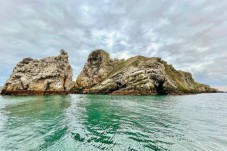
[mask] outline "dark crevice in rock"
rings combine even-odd
[[[67,76],[64,77],[63,86],[64,90],[66,90],[66,82]]]
[[[25,89],[23,82],[21,80],[21,86],[24,91]]]
[[[50,84],[52,83],[48,83],[47,82],[45,91],[50,89]]]
[[[125,84],[120,83],[122,82],[116,82],[117,86],[118,89],[122,89],[127,87],[127,85]]]
[[[155,88],[158,95],[167,95],[167,93],[164,88],[163,85],[165,81],[160,81],[159,84],[155,84]]]
[[[78,91],[78,89],[81,93],[100,94],[124,94],[147,95],[152,95],[159,94],[157,95],[175,94],[190,93],[211,92],[212,89],[208,86],[198,83],[194,81],[191,74],[183,71],[177,70],[171,65],[170,65],[165,61],[160,58],[154,57],[150,58],[139,56],[132,57],[126,60],[111,59],[108,53],[103,50],[99,49],[93,51],[89,54],[88,59],[83,69],[77,78],[76,83],[73,87],[73,90]]]

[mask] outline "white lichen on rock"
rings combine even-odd
[[[88,59],[83,69],[79,75],[74,85],[73,90],[78,93],[86,93],[109,94],[147,94],[145,95],[154,94],[177,94],[194,93],[211,92],[216,91],[207,85],[200,84],[194,81],[191,74],[187,72],[175,70],[172,66],[173,65],[169,65],[164,61],[157,57],[147,58],[142,56],[138,56],[130,58],[126,60],[111,59],[108,53],[103,50],[94,50],[88,57]]]
[[[51,57],[47,57],[39,60],[30,58],[26,58],[17,64],[13,71],[13,72],[10,77],[5,84],[4,89],[3,87],[2,93],[6,93],[4,94],[22,91],[28,91],[26,92],[32,91],[36,92],[52,91],[56,91],[56,93],[59,91],[69,91],[71,82],[72,80],[72,69],[69,63],[68,58],[68,54],[62,49],[59,56]]]

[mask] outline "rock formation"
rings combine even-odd
[[[108,53],[103,50],[94,50],[88,57],[88,59],[77,79],[71,86],[72,87],[71,91],[74,93],[80,93],[103,94],[135,94],[140,95],[163,94],[177,94],[196,93],[215,92],[216,90],[206,85],[201,84],[194,81],[190,73],[174,69],[173,66],[168,64],[160,58],[155,57],[151,58],[147,58],[142,56],[138,56],[130,58],[126,60],[111,59]]]
[[[17,64],[13,71],[13,72],[10,77],[5,84],[1,94],[10,95],[31,95],[54,94],[68,94],[70,84],[72,80],[72,69],[68,61],[68,54],[63,50],[61,50],[60,55],[55,57],[49,57],[38,60],[30,58],[26,58]]]
[[[1,92],[3,87],[0,86],[0,94]]]

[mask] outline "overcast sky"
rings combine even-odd
[[[0,0],[0,85],[3,85],[10,75],[15,65],[25,57],[40,58],[59,54],[59,50],[63,48],[70,54],[70,63],[73,67],[75,79],[81,70],[86,60],[88,55],[92,50],[101,48],[110,53],[111,57],[116,58],[126,58],[137,55],[143,55],[147,57],[160,57],[176,68],[191,72],[196,81],[214,86],[227,87],[227,0],[125,0],[42,0]]]

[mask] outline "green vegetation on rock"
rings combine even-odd
[[[108,94],[148,94],[146,95],[155,94],[183,94],[194,93],[215,92],[216,90],[211,88],[207,85],[205,85],[195,82],[192,77],[191,73],[179,70],[176,70],[173,66],[168,64],[160,58],[155,57],[149,58],[142,56],[138,56],[132,57],[126,60],[111,59],[108,53],[103,50],[95,50],[89,54],[88,60],[72,88],[72,91],[79,93],[85,93]]]

